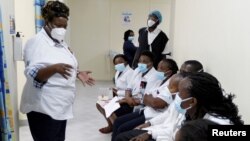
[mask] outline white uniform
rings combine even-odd
[[[143,129],[143,130],[147,130],[151,131],[153,140],[154,139],[156,139],[156,141],[174,141],[175,139],[175,135],[179,129],[180,129],[182,124],[185,119],[185,116],[177,111],[175,108],[175,105],[173,101],[172,103],[167,110],[163,113],[150,120],[151,126]],[[207,119],[222,125],[230,125],[230,120],[227,119],[223,119],[212,116],[208,114],[207,113],[204,117],[204,119]]]
[[[174,102],[172,102],[167,109],[167,110],[155,117],[148,121],[151,123],[151,126],[143,129],[144,130],[150,130],[152,133],[152,138],[157,140],[158,141],[163,141],[162,138],[164,138],[164,141],[172,141],[173,135],[174,133],[178,131],[179,127],[178,125],[185,119],[185,116],[181,114],[176,111]]]
[[[171,104],[173,100],[172,101],[172,96],[168,89],[169,82],[170,78],[166,81],[166,82],[161,85],[160,85],[161,83],[157,85],[149,91],[150,92],[145,94],[153,94],[151,95],[155,98],[159,98],[166,102],[166,103]],[[144,109],[144,113],[146,120],[148,120],[158,115],[163,112],[167,109],[167,107],[162,109],[156,109],[149,106],[146,106]],[[162,82],[161,80],[160,82]]]
[[[27,80],[23,92],[21,103],[21,112],[25,114],[33,111],[43,113],[48,115],[57,120],[63,120],[68,119],[73,117],[73,113],[72,109],[73,103],[75,96],[75,84],[77,68],[78,64],[76,59],[74,55],[70,52],[66,43],[56,44],[47,34],[43,28],[38,34],[27,42],[24,51],[24,59],[26,67],[25,69],[25,73]],[[57,73],[50,77],[44,85],[40,88],[34,87],[34,78],[31,77],[30,74],[34,68],[43,68],[58,63],[63,63],[71,65],[74,68],[70,70],[71,76],[67,79],[63,78],[60,74]]]
[[[116,71],[115,78],[115,84],[116,88],[118,91],[117,90],[117,95],[120,97],[124,97],[125,95],[125,91],[127,88],[128,84],[131,80],[133,73],[134,72],[133,69],[132,70],[128,64],[125,69],[119,77],[120,72],[118,71]]]
[[[142,73],[137,69],[135,69],[130,82],[129,83],[128,87],[127,88],[127,89],[131,89],[132,91],[132,95],[134,96],[138,94],[139,92],[140,94],[140,85],[142,80],[145,80],[147,82],[145,90],[145,93],[147,93],[150,89],[154,87],[155,83],[157,83],[158,79],[157,81],[156,72],[157,72],[154,68],[153,66],[147,73],[148,74],[145,74],[142,78]]]

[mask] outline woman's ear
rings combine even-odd
[[[171,76],[173,72],[171,71],[173,70],[168,70],[166,73],[167,76]]]
[[[191,102],[190,105],[191,106],[193,107],[197,105],[197,99],[193,97]]]

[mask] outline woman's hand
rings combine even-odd
[[[60,63],[53,65],[53,66],[56,72],[60,74],[66,79],[69,79],[67,78],[71,76],[70,72],[73,67],[71,65],[62,63]]]
[[[146,140],[150,139],[151,136],[147,133],[144,133],[140,135],[129,140],[130,141],[148,141]]]
[[[125,99],[128,105],[132,106],[136,106],[137,105],[135,100],[131,97],[125,97]]]
[[[123,104],[127,103],[126,99],[124,98],[118,101],[119,104]]]
[[[94,85],[95,84],[95,80],[90,76],[88,75],[92,72],[90,71],[80,71],[77,75],[78,78],[82,83],[85,87],[85,83],[90,86]]]

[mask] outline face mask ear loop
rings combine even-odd
[[[187,98],[183,100],[182,101],[181,103],[189,100],[193,98],[194,97],[191,97]],[[190,106],[184,110],[188,110],[192,108],[191,103]]]

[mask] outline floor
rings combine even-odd
[[[99,133],[98,129],[101,127],[106,126],[105,120],[102,116],[97,110],[95,106],[96,101],[98,96],[101,92],[99,91],[104,89],[105,88],[112,87],[113,85],[111,81],[107,81],[103,82],[96,82],[96,85],[91,87],[89,86],[83,87],[81,83],[77,81],[77,93],[74,105],[74,118],[68,121],[66,132],[66,141],[110,141],[111,139],[111,134],[103,134]],[[33,141],[28,126],[21,126],[20,129],[20,141]]]

